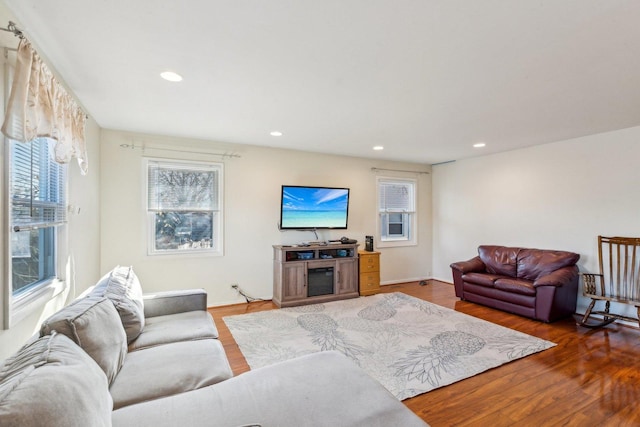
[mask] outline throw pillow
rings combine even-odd
[[[89,296],[75,301],[54,314],[42,323],[40,336],[51,334],[54,330],[68,337],[90,355],[103,370],[111,384],[121,368],[127,353],[127,345],[125,333],[118,314],[112,302],[108,299]]]
[[[0,425],[8,427],[46,425],[50,427],[85,426],[107,427],[111,425],[112,400],[108,390],[107,380],[100,368],[86,353],[64,335],[54,333],[39,339],[24,347],[6,361],[0,369]]]
[[[103,296],[109,298],[115,306],[119,314],[126,333],[128,343],[130,343],[139,336],[143,329],[145,321],[143,297],[141,285],[131,266],[127,267],[118,266],[100,280],[91,293],[93,295]]]

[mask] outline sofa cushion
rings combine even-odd
[[[8,427],[45,425],[49,427],[87,426],[111,426],[112,404],[105,375],[97,364],[81,349],[64,335],[54,333],[39,339],[24,347],[6,361],[0,369],[0,425]]]
[[[128,343],[134,340],[142,331],[145,325],[144,306],[141,284],[134,272],[132,267],[127,267],[117,266],[100,280],[91,293],[92,295],[103,296],[109,298],[115,306],[119,314],[126,333]]]
[[[148,348],[128,353],[126,360],[118,376],[111,386],[110,391],[116,408],[189,391],[220,382],[233,376],[222,345],[218,340],[212,339],[189,341],[167,344]]]
[[[462,276],[462,279],[466,282],[489,287],[493,287],[496,280],[500,278],[507,277],[499,275],[486,273],[479,273],[473,272],[471,273],[467,273]]]
[[[42,323],[40,331],[41,336],[50,334],[54,331],[65,335],[78,345],[97,362],[107,376],[109,383],[113,381],[122,366],[127,352],[126,337],[120,318],[112,302],[108,299],[91,296],[79,299],[55,313]]]
[[[218,338],[218,333],[212,318],[208,312],[203,310],[197,310],[174,314],[147,318],[146,317],[144,330],[134,341],[129,344],[129,351],[175,342],[203,339],[213,339]]]
[[[572,252],[551,250],[529,249],[523,249],[518,253],[517,266],[517,277],[529,280],[534,281],[541,277],[551,273],[561,268],[573,265],[579,260],[580,255]]]
[[[502,278],[495,281],[495,288],[501,290],[509,292],[516,293],[529,296],[536,296],[536,291],[533,285],[533,282],[527,280],[507,278]]]
[[[113,412],[113,427],[154,427],[167,424],[167,420],[179,420],[180,424],[191,427],[220,427],[253,425],[287,427],[320,426],[383,427],[428,427],[425,423],[379,383],[347,357],[334,351],[316,353],[247,372],[212,386],[174,396],[125,407]]]
[[[480,258],[485,265],[488,273],[512,277],[516,277],[517,269],[517,258],[520,248],[515,248],[500,246],[483,245],[479,246],[478,251]]]

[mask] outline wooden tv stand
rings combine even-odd
[[[358,282],[358,243],[354,244],[336,244],[301,246],[274,245],[274,263],[273,302],[279,307],[286,307],[359,297]]]

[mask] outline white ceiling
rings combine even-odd
[[[261,145],[429,164],[514,149],[640,125],[640,0],[245,0],[4,0],[20,27],[52,65],[98,124],[105,128],[234,143]],[[181,83],[168,83],[158,76],[164,70],[174,70],[185,77]],[[475,142],[486,142],[484,150],[471,148]],[[285,133],[280,138],[268,135],[273,129]],[[384,145],[384,151],[372,151],[373,145]]]

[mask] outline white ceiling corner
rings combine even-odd
[[[104,128],[233,143],[272,146],[346,155],[430,164],[547,143],[640,125],[640,2],[633,0],[410,0],[354,0],[189,1],[4,0],[22,30],[39,48],[92,116]],[[160,71],[177,71],[185,80],[175,85],[158,78]],[[488,145],[480,151],[471,147],[479,140]],[[277,139],[268,134],[275,129],[285,134]],[[372,151],[373,145],[384,145],[384,151]]]

